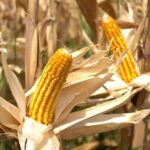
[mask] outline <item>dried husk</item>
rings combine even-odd
[[[47,126],[36,121],[30,118],[26,117],[25,121],[24,122],[22,127],[18,133],[18,139],[20,144],[21,150],[49,150],[47,149],[55,150],[59,150],[60,148],[60,144],[58,139],[55,134],[51,131],[50,131],[46,133],[45,131],[47,130],[48,126]]]

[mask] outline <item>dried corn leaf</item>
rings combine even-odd
[[[61,138],[66,139],[70,139],[79,137],[83,136],[87,136],[93,134],[114,130],[123,128],[128,126],[132,124],[136,124],[145,118],[150,112],[149,108],[148,110],[143,110],[131,113],[119,114],[113,114],[103,115],[99,115],[87,120],[80,122],[80,124],[75,125],[67,129],[60,133]]]
[[[11,114],[13,118],[14,117],[19,123],[21,123],[23,118],[21,116],[20,110],[16,107],[2,98],[0,96],[0,106]]]
[[[29,0],[28,5],[29,3],[29,13],[32,19],[35,23],[36,24],[37,24],[38,18],[38,10],[39,0]]]
[[[4,131],[5,132],[4,135],[6,135],[10,137],[16,138],[17,140],[17,134],[12,130],[11,129],[4,126],[0,124],[0,129]]]
[[[116,98],[119,96],[120,96],[124,93],[125,94],[128,90],[130,88],[141,87],[143,86],[148,92],[150,89],[150,77],[149,73],[141,75],[140,76],[136,78],[128,85],[124,82],[117,76],[116,75],[112,76],[111,80],[105,83],[103,87],[100,88],[90,96],[91,100],[88,100],[87,103],[92,103],[92,99],[93,101],[93,103],[103,102],[103,101],[111,99]]]
[[[86,30],[82,29],[82,35],[84,39],[84,40],[88,45],[92,46],[92,49],[95,53],[99,51],[98,49],[88,36],[85,31]]]
[[[96,0],[76,0],[80,8],[80,9],[88,23],[92,30],[95,36],[96,41],[98,39],[97,34],[97,26],[95,21],[97,18],[97,13],[98,7],[97,9],[97,4]]]
[[[81,63],[84,59],[83,57],[85,53],[89,51],[89,49],[90,48],[86,47],[84,48],[83,48],[79,50],[72,53],[73,63],[72,67],[73,66],[75,66]]]
[[[74,52],[71,54],[73,59],[73,62],[74,64],[78,64],[78,62],[82,61],[80,60],[85,61],[85,59],[83,57],[85,54],[87,52],[94,47],[90,46],[88,47],[86,47]],[[94,60],[96,58],[104,57],[106,54],[106,50],[100,50],[94,54],[97,54],[94,56]],[[89,60],[88,58],[89,62],[91,59],[93,56],[91,56]]]
[[[129,45],[129,47],[132,51],[136,51],[135,50],[138,44],[142,33],[144,28],[145,20],[146,22],[146,17],[144,17],[142,21],[141,22],[141,23],[138,28],[135,34],[133,39],[131,41]]]
[[[107,57],[105,57],[107,52],[106,50],[98,50],[100,51],[96,53],[93,55],[89,57],[91,58],[84,59],[80,62],[81,63],[74,66],[73,65],[73,69],[71,70],[75,71],[74,70],[82,68],[93,65],[95,63],[101,59],[104,58],[105,58]],[[106,63],[107,61],[110,62],[111,62],[111,60],[107,58],[108,59],[106,59]]]
[[[77,59],[79,59],[83,57],[84,54],[85,56],[85,54],[89,49],[89,47],[84,47],[86,48],[83,48],[72,53],[72,57],[74,61]]]
[[[147,87],[144,87],[148,90],[150,90],[150,73],[146,73],[148,74],[143,74],[140,76],[134,79],[130,84],[131,86],[136,87],[144,86],[144,85]],[[147,85],[148,86],[146,86],[146,85]]]
[[[132,90],[134,91],[129,90],[126,94],[114,100],[112,100],[108,102],[107,102],[94,106],[91,107],[80,111],[74,112],[68,115],[68,116],[65,120],[65,121],[61,123],[62,124],[58,126],[55,130],[56,133],[60,132],[68,128],[69,127],[70,127],[83,121],[84,120],[85,120],[94,116],[105,112],[109,112],[124,105],[125,104],[130,101],[131,97],[145,87],[141,87],[139,88]]]
[[[79,65],[85,61],[86,61],[84,57],[83,57],[89,50],[93,48],[93,46],[88,46],[90,47],[86,47],[72,53],[73,62],[73,66],[72,64],[73,68],[74,66]],[[100,51],[99,54],[101,54],[103,57],[105,52],[106,53],[105,51]],[[97,57],[98,59],[98,56]]]
[[[18,129],[19,122],[13,117],[11,113],[10,113],[4,108],[0,106],[0,114],[2,114],[0,118],[0,124],[6,127],[16,130]]]
[[[76,84],[76,89],[75,87],[71,87],[67,90],[63,90],[61,94],[64,95],[65,93],[65,97],[64,97],[60,95],[60,99],[57,104],[55,117],[60,121],[64,119],[74,107],[82,101],[86,100],[95,90],[102,86],[105,82],[109,80],[112,75],[113,74],[107,74],[107,75],[101,78],[99,77],[93,77],[93,79],[89,80],[90,81],[84,83],[82,82],[78,85],[78,89]],[[81,92],[81,89],[83,89],[83,92]],[[73,91],[74,93],[74,94],[72,93]],[[69,91],[70,89],[70,93]],[[58,118],[59,116],[59,120]],[[70,94],[67,94],[68,93]]]
[[[34,22],[28,15],[26,22],[26,36],[25,53],[25,71],[26,75],[25,73],[26,88],[30,88],[33,84],[35,79],[37,68],[38,60],[37,56],[38,58],[39,47],[38,30],[34,23]]]
[[[110,59],[106,58],[99,58],[99,61],[90,66],[85,67],[78,70],[72,72],[68,75],[67,82],[71,82],[79,80],[86,78],[90,76],[93,76],[98,74],[107,68],[112,64],[112,61]]]
[[[118,20],[116,21],[120,28],[124,29],[137,28],[138,26],[139,25],[134,22],[125,21],[119,20]]]
[[[88,88],[90,87],[88,86],[97,82],[97,81],[98,80],[93,77],[89,77],[89,78],[81,80],[68,84],[66,84],[64,88],[61,92],[59,96],[56,108],[55,119],[57,119],[65,109],[72,101],[77,95],[84,92],[85,88],[89,87]],[[63,96],[64,95],[66,96]]]
[[[95,97],[100,98],[104,97],[102,96],[104,95],[108,96],[106,95],[111,94],[110,91],[113,91],[118,93],[121,91],[119,90],[124,90],[124,89],[128,90],[128,85],[117,76],[115,75],[113,75],[109,81],[105,83],[103,87],[98,89],[98,90],[91,95],[91,98]]]
[[[98,4],[98,5],[102,10],[106,12],[111,16],[114,18],[117,18],[115,10],[112,4],[112,1],[102,0],[97,0]]]
[[[144,121],[141,121],[141,122],[135,125],[134,128],[134,136],[132,146],[133,150],[134,149],[138,147],[140,147],[144,144],[145,132],[146,132],[145,129],[145,125]],[[140,134],[140,139],[139,137]]]
[[[16,101],[20,111],[24,117],[26,114],[26,100],[25,96],[24,91],[19,81],[16,76],[9,68],[6,62],[6,58],[4,53],[2,53],[2,63],[4,70],[7,81],[9,84],[10,89]]]
[[[113,91],[111,94],[110,92],[105,94],[96,95],[94,96],[90,96],[90,97],[85,103],[85,105],[90,105],[88,104],[92,105],[93,103],[93,105],[98,103],[101,104],[99,103],[104,103],[105,102],[113,99],[118,98],[127,93],[130,88],[126,89],[122,89],[118,91]],[[83,105],[84,107],[84,103],[79,105],[80,106],[81,105],[82,106]]]
[[[56,49],[57,40],[58,36],[57,38],[58,34],[57,36],[58,26],[58,19],[60,11],[59,6],[55,1],[51,1],[46,4],[48,4],[47,9],[47,16],[45,17],[50,18],[50,22],[49,23],[46,27],[46,34],[47,48],[48,56],[51,56],[54,52],[55,48]]]

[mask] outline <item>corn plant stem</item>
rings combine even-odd
[[[27,17],[26,22],[26,35],[25,52],[25,81],[26,89],[28,89],[33,85],[36,75],[37,71],[38,59],[39,46],[38,37],[39,39],[37,26],[38,20],[38,10],[39,0],[29,0],[28,4],[28,8],[29,14]]]
[[[29,0],[29,13],[31,16],[31,17],[35,23],[36,25],[38,22],[38,14],[39,4],[39,0]]]

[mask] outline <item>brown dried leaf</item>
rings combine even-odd
[[[136,87],[145,86],[145,89],[149,91],[150,91],[150,73],[145,73],[147,74],[143,74],[133,80],[132,81],[130,84],[131,86]]]
[[[150,29],[149,31],[150,25],[150,1],[147,1],[147,5],[146,20],[144,26],[144,32],[142,33],[143,37],[143,62],[144,60],[143,65],[141,65],[143,72],[149,72],[150,70],[149,64],[150,62],[150,53],[149,49],[150,35]]]
[[[60,99],[57,104],[55,116],[56,117],[55,120],[59,121],[59,122],[63,120],[69,113],[73,108],[75,106],[80,103],[80,102],[85,100],[97,89],[102,86],[105,82],[109,80],[112,75],[113,74],[108,74],[101,78],[99,77],[93,77],[90,79],[84,82],[79,82],[81,83],[74,85],[76,86],[71,86],[63,90],[61,94],[60,95]],[[66,96],[63,96],[64,95]]]
[[[92,94],[91,98],[94,97],[98,97],[96,98],[100,97],[99,98],[103,97],[103,95],[107,95],[110,94],[111,96],[112,92],[116,92],[118,93],[122,90],[127,90],[128,92],[128,88],[132,88],[128,86],[125,82],[121,80],[118,76],[115,75],[111,77],[111,80],[105,83],[103,88],[98,89],[95,93]]]
[[[15,106],[8,102],[2,98],[0,96],[0,106],[4,108],[2,109],[4,109],[9,112],[12,116],[13,117],[20,123],[21,123],[23,118],[22,117],[19,109]]]
[[[61,92],[58,98],[57,106],[56,107],[55,120],[57,120],[57,119],[68,105],[69,105],[76,96],[77,94],[85,92],[84,91],[86,86],[87,88],[89,84],[90,85],[96,82],[96,79],[94,77],[91,77],[77,81],[73,82],[74,83],[66,84],[66,85]]]
[[[106,56],[107,51],[105,50],[98,50],[100,51],[96,53],[93,55],[89,57],[91,58],[84,59],[83,56],[81,60],[80,58],[80,64],[78,64],[74,65],[73,70],[73,72],[75,68],[75,70],[78,69],[88,66],[86,65],[90,65],[96,62],[96,61],[100,61],[98,60],[105,57],[106,59],[105,55]],[[107,58],[107,59],[110,63],[111,60]]]
[[[98,0],[98,5],[102,10],[106,12],[111,16],[114,18],[117,18],[114,7],[113,6],[111,2],[112,1],[102,0],[104,1],[99,0],[101,1]]]
[[[55,130],[56,133],[60,132],[68,128],[69,127],[70,127],[83,121],[84,120],[88,119],[94,116],[105,112],[105,113],[113,110],[121,106],[122,106],[128,102],[129,102],[130,98],[135,94],[144,88],[142,87],[136,89],[131,92],[130,90],[124,95],[123,96],[111,101],[107,102],[94,106],[91,107],[80,111],[74,112],[68,115],[68,116],[65,120],[65,121],[61,123],[62,124],[58,126]]]
[[[29,13],[32,19],[35,23],[36,24],[37,24],[38,18],[38,12],[39,0],[29,0],[28,5],[29,3]]]
[[[118,23],[119,27],[123,29],[135,28],[139,27],[137,26],[139,25],[134,22],[131,22],[127,21],[117,20],[117,25]]]
[[[79,137],[83,136],[87,136],[93,134],[95,134],[99,132],[104,132],[118,129],[123,128],[132,124],[136,124],[142,120],[150,113],[150,109],[146,110],[143,110],[131,113],[119,114],[114,114],[102,115],[94,116],[94,117],[84,121],[80,122],[80,124],[75,125],[70,128],[67,129],[60,133],[61,138],[66,139],[70,139]]]
[[[88,36],[85,31],[86,30],[82,29],[82,35],[84,39],[87,44],[93,47],[92,49],[95,53],[99,51],[98,49]]]
[[[76,71],[72,72],[68,75],[67,82],[71,82],[79,80],[86,78],[90,76],[93,76],[98,74],[107,68],[112,64],[112,61],[110,59],[106,58],[99,58],[99,61],[92,65],[88,67],[82,68]]]
[[[145,124],[144,121],[141,121],[141,122],[135,125],[134,128],[134,135],[132,147],[134,149],[138,147],[142,147],[140,146],[144,145],[145,133],[146,135],[145,131],[146,132],[145,128]],[[140,134],[140,139],[139,137]]]
[[[38,60],[39,44],[38,30],[34,23],[34,22],[28,15],[26,22],[26,36],[25,53],[25,76],[26,84],[26,88],[30,88],[33,84],[35,79],[37,68]]]
[[[117,76],[116,75],[112,76],[111,80],[104,84],[104,88],[102,88],[98,89],[95,93],[92,94],[92,96],[90,96],[91,100],[88,100],[88,103],[92,103],[92,99],[93,101],[93,103],[101,102],[107,100],[120,96],[124,93],[125,93],[129,90],[127,89],[134,87],[132,88],[139,87],[143,87],[148,91],[150,91],[150,74],[148,73],[146,74],[140,75],[140,76],[131,81],[132,82],[128,85],[125,83]]]
[[[130,88],[126,89],[122,89],[118,91],[113,91],[112,89],[112,94],[109,90],[107,93],[103,93],[102,95],[102,93],[98,95],[94,95],[90,96],[90,97],[87,101],[86,103],[85,101],[85,105],[84,103],[79,105],[79,106],[82,105],[80,106],[84,105],[83,106],[86,105],[91,105],[103,103],[110,100],[117,98],[118,98],[123,95],[127,93],[129,89]]]
[[[97,18],[97,11],[98,7],[97,9],[97,4],[96,0],[76,0],[76,1],[78,4],[80,8],[80,9],[88,23],[92,30],[95,36],[95,40],[97,40],[98,36],[97,38],[97,26],[95,21]]]
[[[4,126],[0,124],[0,129],[4,131],[5,133],[3,134],[11,137],[12,137],[16,139],[18,138],[16,132],[12,131],[11,129]]]
[[[7,81],[9,84],[10,89],[16,101],[20,111],[24,117],[26,114],[26,99],[24,91],[19,81],[16,76],[9,68],[7,64],[5,55],[6,54],[2,53],[2,63],[4,70]]]
[[[75,66],[81,63],[84,59],[83,60],[83,56],[88,50],[89,52],[89,48],[88,47],[84,47],[86,48],[83,48],[79,50],[72,53],[73,63],[72,67],[73,66]]]
[[[144,28],[145,20],[146,22],[146,17],[144,17],[142,21],[141,22],[141,23],[138,28],[134,36],[134,37],[131,42],[130,41],[129,48],[133,51],[135,51],[136,48],[140,39],[142,33]]]
[[[60,11],[59,6],[55,1],[50,1],[46,4],[48,4],[47,7],[47,15],[46,17],[51,19],[49,24],[46,27],[46,34],[47,48],[48,56],[50,57],[55,51],[57,45],[57,41],[58,35],[57,36],[58,26],[58,19],[60,19],[59,16]]]
[[[19,122],[13,117],[11,113],[10,113],[4,108],[0,106],[0,113],[1,115],[0,120],[0,124],[1,124],[6,127],[10,128],[14,130],[18,130],[19,124]]]

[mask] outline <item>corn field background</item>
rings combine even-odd
[[[150,0],[56,0],[0,0],[0,97],[6,100],[15,106],[22,108],[21,112],[29,111],[28,105],[18,105],[18,101],[15,101],[24,91],[25,95],[23,99],[30,100],[30,89],[35,88],[36,83],[40,77],[44,67],[58,48],[65,48],[72,54],[73,60],[71,68],[67,79],[63,79],[64,85],[60,94],[64,102],[60,102],[58,106],[61,112],[55,109],[55,119],[52,124],[59,140],[60,144],[60,149],[65,150],[150,150],[150,119],[149,115],[150,111],[150,21]],[[17,137],[19,129],[24,125],[22,124],[17,126],[17,135],[14,126],[9,126],[13,121],[5,118],[5,112],[1,109],[4,105],[7,111],[7,105],[0,102],[0,131],[0,150],[20,150],[20,146]],[[116,28],[111,28],[109,32],[114,32],[107,41],[107,33],[103,23],[110,24],[105,20],[108,16],[112,17],[120,29],[127,45],[123,46],[122,37],[119,33]],[[77,116],[83,120],[77,124],[70,125],[66,130],[62,130],[63,125],[67,125],[74,122]],[[127,82],[123,79],[128,76],[131,77],[132,72],[136,73],[131,82],[127,78]],[[125,58],[128,53],[128,49],[132,50],[129,59]],[[72,103],[66,104],[69,98],[72,98]],[[7,54],[7,64],[4,54],[4,50]],[[87,118],[82,119],[87,112],[88,116]],[[16,75],[19,80],[19,85],[16,81]],[[119,74],[118,68],[123,70]],[[93,113],[91,117],[88,111]],[[23,91],[19,88],[21,84]],[[101,116],[98,116],[101,110]],[[9,135],[11,131],[13,136]],[[118,65],[124,66],[119,68]],[[83,111],[85,114],[82,116]],[[16,88],[16,82],[18,87]]]

